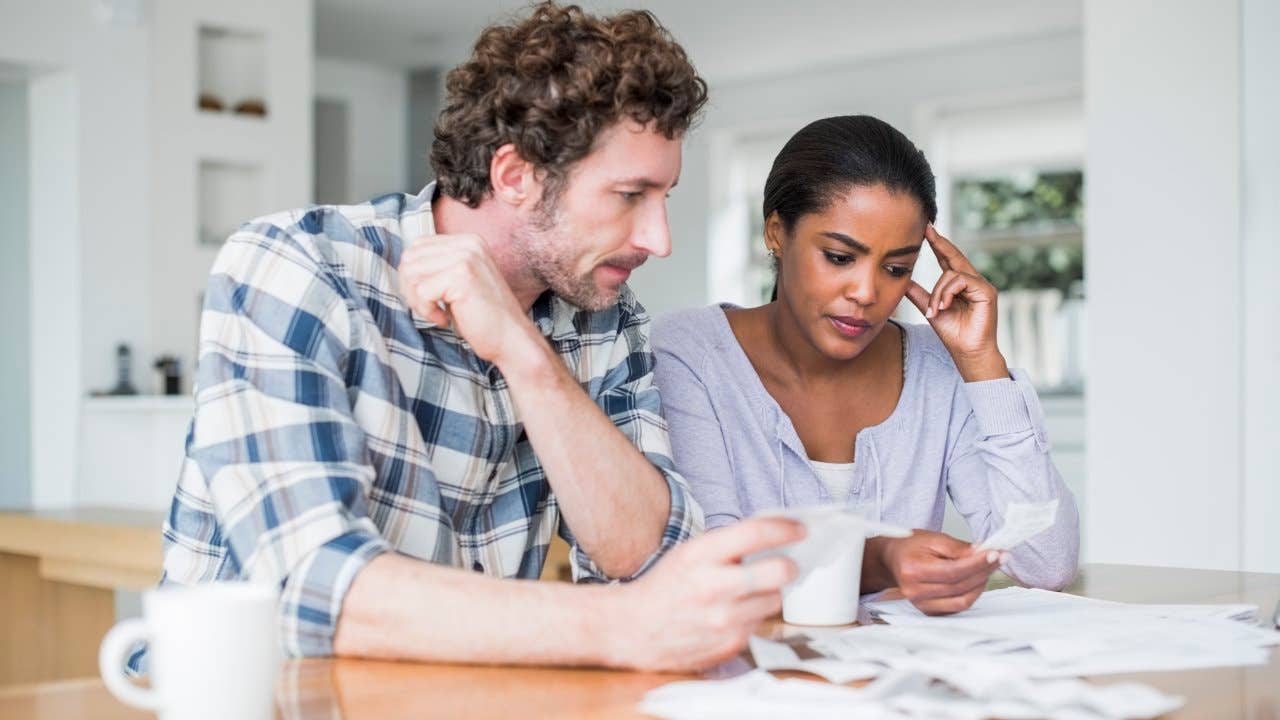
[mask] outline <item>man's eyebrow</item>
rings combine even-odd
[[[865,254],[870,254],[870,248],[864,244],[843,233],[832,231],[823,231],[821,234],[846,245],[858,252]],[[894,257],[919,253],[922,245],[914,245],[897,248],[884,253],[886,257]]]
[[[656,188],[660,189],[666,186],[664,184],[651,178],[642,176],[637,176],[633,177],[615,179],[614,184],[619,185],[632,185],[647,189],[650,188]],[[670,189],[674,189],[679,183],[679,177],[671,185]]]

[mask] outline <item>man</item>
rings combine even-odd
[[[523,22],[485,29],[468,61],[451,72],[431,158],[439,180],[416,196],[388,195],[365,205],[294,210],[250,222],[229,239],[212,270],[202,324],[197,403],[182,473],[166,529],[165,582],[186,584],[233,577],[280,584],[283,640],[289,653],[456,661],[579,664],[680,671],[708,666],[741,650],[752,627],[780,608],[779,589],[795,571],[782,557],[742,565],[743,556],[797,540],[802,529],[781,520],[748,522],[674,547],[702,530],[702,514],[674,467],[652,372],[647,316],[623,283],[647,257],[671,252],[664,197],[678,181],[682,137],[705,103],[706,89],[680,48],[650,14],[636,11],[598,19],[575,8],[543,3]],[[574,579],[601,582],[591,587],[512,581],[538,576],[556,527],[570,544]]]

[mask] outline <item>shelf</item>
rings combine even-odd
[[[242,103],[256,104],[268,114],[270,110],[266,95],[266,41],[264,33],[204,25],[198,31],[197,97],[192,99],[196,106],[211,114],[228,113],[235,117],[249,117],[261,123],[264,117],[233,113],[233,108]],[[221,105],[221,109],[204,109],[205,101],[212,101]]]
[[[263,202],[263,172],[260,166],[208,160],[202,160],[199,164],[197,180],[197,239],[199,247],[218,248],[242,223],[268,211]]]

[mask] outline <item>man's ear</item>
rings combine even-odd
[[[513,144],[508,143],[503,145],[496,150],[491,160],[490,171],[491,188],[495,199],[513,206],[519,206],[531,199],[536,199],[539,191],[534,175],[532,164],[522,158]]]

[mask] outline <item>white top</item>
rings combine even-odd
[[[830,463],[817,461],[810,459],[810,463],[831,499],[837,502],[843,503],[848,499],[854,480],[855,463]]]

